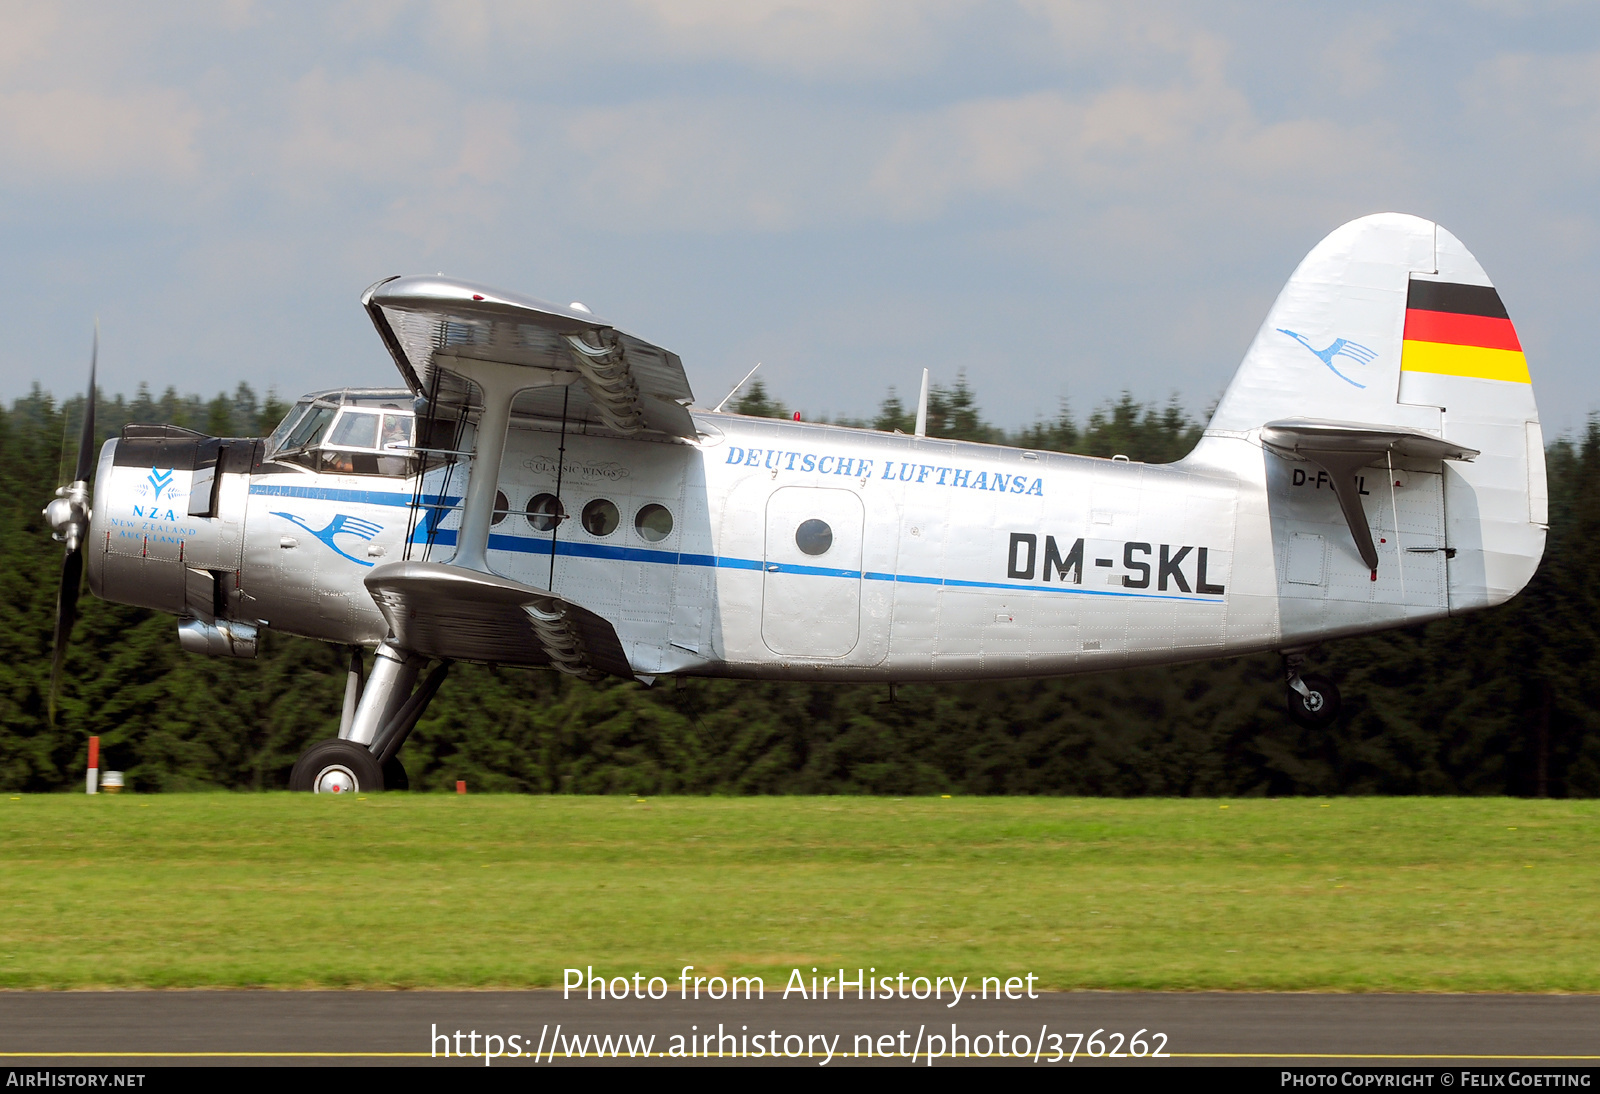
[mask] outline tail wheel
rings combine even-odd
[[[315,743],[303,753],[292,770],[289,784],[291,790],[316,793],[345,794],[383,791],[385,787],[384,774],[373,755],[365,746],[346,740],[334,739]]]
[[[1303,695],[1293,687],[1288,687],[1286,696],[1289,715],[1293,720],[1304,727],[1316,729],[1331,725],[1337,718],[1343,703],[1337,688],[1329,678],[1315,674],[1308,674],[1300,677],[1309,694]]]

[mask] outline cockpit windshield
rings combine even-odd
[[[276,453],[283,449],[291,431],[310,405],[310,400],[301,400],[291,408],[267,440],[265,448],[268,453]]]
[[[314,403],[308,413],[302,417],[290,433],[285,449],[300,449],[317,443],[320,439],[323,431],[336,412],[336,408]]]
[[[408,405],[409,393],[339,391],[313,396],[296,405],[268,442],[269,460],[293,463],[321,473],[406,477],[413,474],[416,461],[413,451],[414,414]]]

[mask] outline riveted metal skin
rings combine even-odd
[[[1526,585],[1542,555],[1547,517],[1540,424],[1520,349],[1486,274],[1455,237],[1427,220],[1386,213],[1340,227],[1308,255],[1280,294],[1193,454],[1172,465],[1152,465],[696,410],[678,357],[581,310],[442,278],[390,278],[362,298],[407,387],[308,395],[268,440],[209,438],[170,427],[131,427],[103,449],[85,548],[94,593],[182,616],[186,648],[239,656],[265,628],[379,652],[364,686],[356,664],[344,726],[349,743],[372,746],[394,721],[428,661],[468,660],[646,680],[665,674],[801,680],[912,681],[1048,676],[1305,647],[1325,639],[1411,625],[1500,604]]]

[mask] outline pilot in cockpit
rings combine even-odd
[[[385,413],[383,417],[382,434],[380,448],[386,452],[408,448],[411,442],[410,433],[410,418],[399,414]]]

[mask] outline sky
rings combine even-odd
[[[440,272],[563,303],[578,300],[609,321],[681,355],[700,405],[714,405],[757,360],[770,391],[808,416],[870,416],[891,386],[913,399],[923,366],[943,385],[964,373],[991,421],[1014,429],[1069,404],[1079,417],[1122,392],[1204,411],[1222,391],[1279,289],[1307,250],[1343,221],[1392,209],[1435,219],[1463,239],[1498,285],[1526,348],[1548,436],[1578,430],[1600,406],[1593,327],[1600,294],[1600,4],[1527,0],[1261,3],[1061,0],[588,0],[53,5],[0,0],[0,398],[80,390],[98,316],[102,390],[131,393],[140,381],[209,397],[243,382],[284,396],[349,384],[397,384],[397,375],[358,302],[364,288],[387,275]]]

